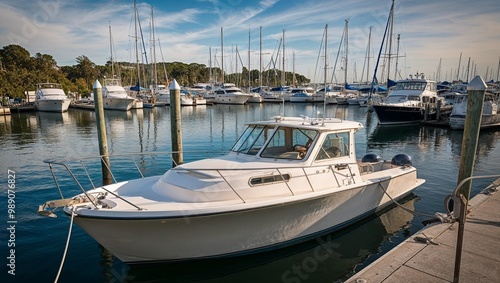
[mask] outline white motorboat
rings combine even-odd
[[[62,88],[61,84],[55,83],[38,83],[37,86],[35,102],[35,106],[38,111],[59,112],[65,112],[68,110],[71,100],[72,99],[68,98]]]
[[[127,111],[131,109],[134,104],[136,100],[134,97],[128,96],[126,91],[121,84],[119,79],[104,78],[103,95],[103,108],[111,110],[120,110]]]
[[[162,176],[145,177],[86,190],[78,183],[83,192],[75,197],[47,202],[38,209],[40,214],[54,216],[52,208],[63,205],[65,213],[73,218],[74,222],[124,263],[141,263],[235,256],[269,250],[304,241],[313,237],[342,228],[387,206],[409,194],[426,181],[417,178],[417,171],[411,164],[411,158],[405,154],[398,154],[390,160],[381,160],[377,154],[367,154],[360,161],[355,158],[355,133],[363,127],[360,123],[332,118],[322,119],[275,117],[271,120],[250,123],[227,155],[183,164],[169,170]],[[52,166],[66,164],[53,161],[45,161]],[[54,181],[58,189],[61,182]]]
[[[289,101],[297,103],[298,102],[323,102],[324,100],[323,96],[316,93],[316,91],[311,87],[299,87],[297,88],[292,88],[290,92],[290,94]]]
[[[480,129],[496,127],[500,127],[500,114],[498,111],[498,103],[499,97],[487,91],[483,103],[483,109],[481,119]],[[449,118],[449,124],[452,129],[457,130],[463,130],[465,126],[465,123],[467,111],[467,94],[458,95],[458,93],[455,97],[451,114]]]
[[[220,104],[245,104],[252,95],[244,93],[241,89],[236,87],[233,83],[225,83],[224,84],[214,89],[212,94],[214,98],[214,102]]]

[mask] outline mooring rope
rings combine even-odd
[[[418,215],[433,218],[439,218],[435,215],[429,214],[427,213],[419,212],[415,210],[412,210],[407,208],[402,205],[397,201],[390,196],[387,191],[381,184],[382,183],[378,183],[378,185],[390,199],[390,200],[405,211],[414,215]]]
[[[57,283],[62,270],[69,245],[70,240],[71,236],[73,223],[74,216],[74,212],[75,211],[71,210],[71,218],[70,223],[67,240],[60,266],[56,277],[54,282]]]

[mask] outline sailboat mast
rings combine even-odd
[[[223,33],[223,27],[221,27],[221,62],[222,78],[222,83],[224,83],[224,56]]]
[[[152,53],[153,59],[152,61],[153,65],[153,86],[156,87],[157,83],[157,69],[156,62],[155,35],[155,30],[153,12],[153,6],[151,6],[151,12],[152,30],[153,38],[152,42],[153,48],[153,55]]]
[[[259,83],[261,87],[262,85],[262,26],[260,26],[260,44],[259,61],[260,59],[259,68]]]
[[[327,57],[328,34],[328,24],[326,24],[325,27],[325,37],[324,56],[324,62],[325,60],[324,69],[324,84],[323,103],[323,123],[325,122],[324,118],[326,115],[326,103],[327,95],[326,97],[327,91],[327,68],[328,64]]]
[[[400,34],[398,34],[397,39],[397,50],[396,57],[395,70],[395,74],[394,79],[397,80],[398,68],[399,51],[400,43]]]
[[[281,81],[281,85],[284,86],[285,84],[285,30],[283,30],[282,33],[283,34],[282,47],[283,51],[282,52],[282,66]]]
[[[388,53],[388,57],[387,66],[388,64],[387,71],[387,84],[389,83],[390,75],[391,56],[392,54],[392,40],[393,30],[393,26],[394,20],[393,22],[394,14],[394,8],[393,10],[395,0],[392,0],[392,4],[390,16],[390,27],[389,38]]]
[[[369,76],[370,64],[369,65],[370,60],[370,56],[371,40],[371,34],[373,26],[370,26],[369,29],[368,45],[367,50],[367,65],[366,82],[370,81],[369,80]]]
[[[250,29],[249,27],[248,44],[248,82],[249,92],[251,88],[251,75],[250,68],[251,70],[250,63],[250,53],[251,55],[250,48]]]
[[[138,16],[137,9],[137,3],[138,2],[134,1],[134,14],[135,32],[135,41],[136,59],[136,63],[137,75],[139,86],[140,84],[140,74],[139,55],[138,39],[137,20]]]
[[[347,70],[348,64],[348,22],[350,21],[346,20],[345,21],[345,42],[344,40],[345,46],[345,67],[344,72],[345,72],[344,76],[345,78],[344,85],[347,84],[348,68]]]
[[[112,78],[114,78],[114,71],[113,54],[112,39],[111,26],[109,21],[109,32],[110,48],[110,60],[111,64]]]

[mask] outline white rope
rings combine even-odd
[[[74,213],[72,209],[71,211],[71,218],[70,223],[67,240],[60,266],[56,277],[54,282],[57,283],[63,267],[65,260],[65,259],[69,245],[70,240],[72,231],[73,221],[74,217]]]

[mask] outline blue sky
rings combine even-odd
[[[322,81],[324,61],[320,49],[325,27],[328,23],[328,53],[329,79],[333,70],[346,18],[349,22],[348,81],[366,79],[365,55],[367,50],[369,27],[372,26],[371,57],[377,55],[391,4],[390,0],[197,0],[170,1],[149,0],[137,2],[143,33],[149,46],[151,5],[154,10],[155,38],[160,40],[161,52],[156,48],[157,61],[176,62],[209,64],[209,47],[212,51],[212,64],[221,67],[221,26],[224,30],[224,70],[230,73],[241,69],[241,62],[236,59],[236,47],[243,63],[247,68],[249,29],[251,34],[250,53],[251,69],[259,69],[259,30],[262,26],[263,65],[267,66],[271,60],[271,54],[275,54],[284,30],[285,34],[285,68],[288,72],[293,70],[316,81]],[[471,63],[470,74],[475,70],[480,76],[496,79],[500,55],[500,0],[395,0],[394,39],[400,34],[398,69],[401,78],[419,72],[435,78],[441,60],[441,79],[455,79],[461,52],[462,56],[460,73],[464,76],[469,58]],[[19,43],[33,55],[38,52],[52,55],[59,65],[74,65],[76,56],[84,55],[97,64],[103,64],[110,59],[108,26],[111,22],[115,60],[135,62],[133,10],[133,1],[51,0],[30,1],[26,0],[3,0],[0,4],[0,46]],[[343,61],[339,59],[335,73],[338,81],[343,81],[343,72],[339,69]],[[376,62],[373,57],[370,61],[370,75]],[[150,48],[146,50],[151,61]],[[392,52],[396,53],[396,40]]]

